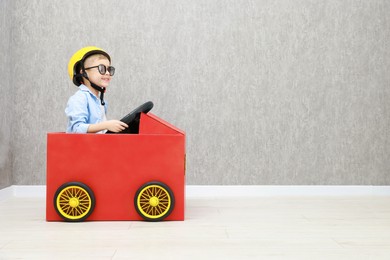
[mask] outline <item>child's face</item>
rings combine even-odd
[[[87,58],[87,59],[84,64],[85,68],[95,67],[87,70],[86,71],[91,82],[92,82],[98,85],[98,86],[107,88],[112,78],[112,77],[108,71],[108,66],[110,66],[110,61],[106,58],[102,58],[90,57],[92,58]],[[106,72],[104,75],[100,74],[98,67],[94,66],[102,65],[106,66]]]

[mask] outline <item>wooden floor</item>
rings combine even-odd
[[[49,223],[45,221],[45,198],[26,198],[10,197],[0,201],[0,259],[159,259],[321,259],[390,259],[390,197],[383,196],[369,197],[307,197],[203,197],[187,198],[185,222],[119,222]]]

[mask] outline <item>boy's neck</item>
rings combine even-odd
[[[85,82],[84,81],[84,85],[98,98],[99,98],[99,91],[93,88],[90,83],[89,81]]]

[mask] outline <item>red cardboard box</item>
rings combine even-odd
[[[184,220],[185,196],[185,133],[154,115],[150,113],[146,114],[141,113],[139,134],[82,134],[48,133],[47,138],[47,184],[46,221],[123,220],[146,220],[150,221],[171,220]]]

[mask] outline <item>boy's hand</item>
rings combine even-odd
[[[122,131],[129,127],[128,126],[126,123],[125,123],[119,120],[111,120],[103,122],[106,124],[106,129],[112,132],[113,132],[117,133]]]

